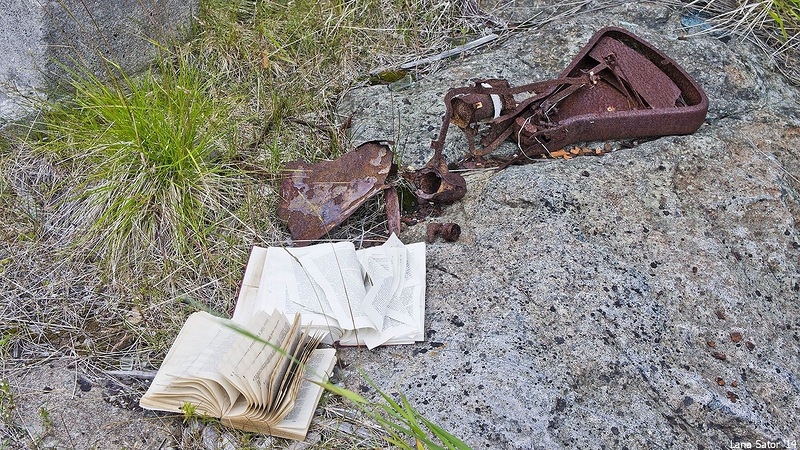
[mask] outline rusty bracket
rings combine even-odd
[[[466,193],[466,181],[461,175],[449,171],[447,163],[441,152],[437,152],[431,160],[421,169],[409,175],[410,179],[415,188],[414,192],[420,202],[452,203],[462,198]]]

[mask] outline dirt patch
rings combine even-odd
[[[118,378],[93,374],[81,367],[71,358],[58,358],[29,366],[7,367],[5,377],[8,381],[8,389],[4,394],[7,402],[13,403],[9,419],[1,425],[0,434],[10,448],[126,449],[145,449],[170,448],[176,436],[180,436],[179,422],[142,411],[137,405],[142,387],[142,381],[129,377]]]

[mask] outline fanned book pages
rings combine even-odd
[[[312,337],[302,328],[300,317],[295,315],[292,323],[280,312],[257,311],[245,321],[239,323],[203,312],[193,313],[187,320],[165,358],[150,387],[140,401],[142,408],[180,413],[189,404],[198,415],[220,418],[223,424],[247,431],[263,433],[291,439],[304,440],[323,389],[313,382],[325,381],[336,360],[336,349],[318,349],[319,338]],[[254,293],[243,290],[240,299]]]
[[[259,311],[279,311],[290,316],[300,312],[305,329],[327,333],[326,342],[347,346],[364,345],[371,349],[379,345],[406,344],[424,340],[425,277],[426,273],[425,243],[404,245],[394,234],[382,246],[358,250],[349,242],[325,243],[299,248],[272,247],[268,248],[254,247],[249,260],[242,289],[232,320],[242,322]]]

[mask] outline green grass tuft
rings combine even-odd
[[[780,36],[782,36],[782,41],[786,42],[791,38],[797,39],[800,29],[800,0],[772,0],[769,14],[777,26],[780,31]]]
[[[138,261],[149,254],[171,259],[202,251],[207,245],[207,237],[226,216],[239,174],[232,164],[234,153],[231,144],[227,105],[214,99],[208,84],[186,56],[163,60],[160,70],[153,69],[136,78],[130,78],[111,65],[112,82],[104,82],[91,74],[83,73],[74,80],[75,96],[71,101],[53,106],[44,117],[45,137],[39,142],[40,149],[54,156],[75,175],[67,179],[65,201],[59,206],[66,210],[64,228],[72,227],[75,249],[100,259],[114,269],[122,266],[136,268]]]

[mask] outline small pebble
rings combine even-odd
[[[84,376],[83,375],[79,375],[77,379],[77,382],[79,387],[81,391],[86,392],[90,391],[92,387],[92,384],[90,380]]]

